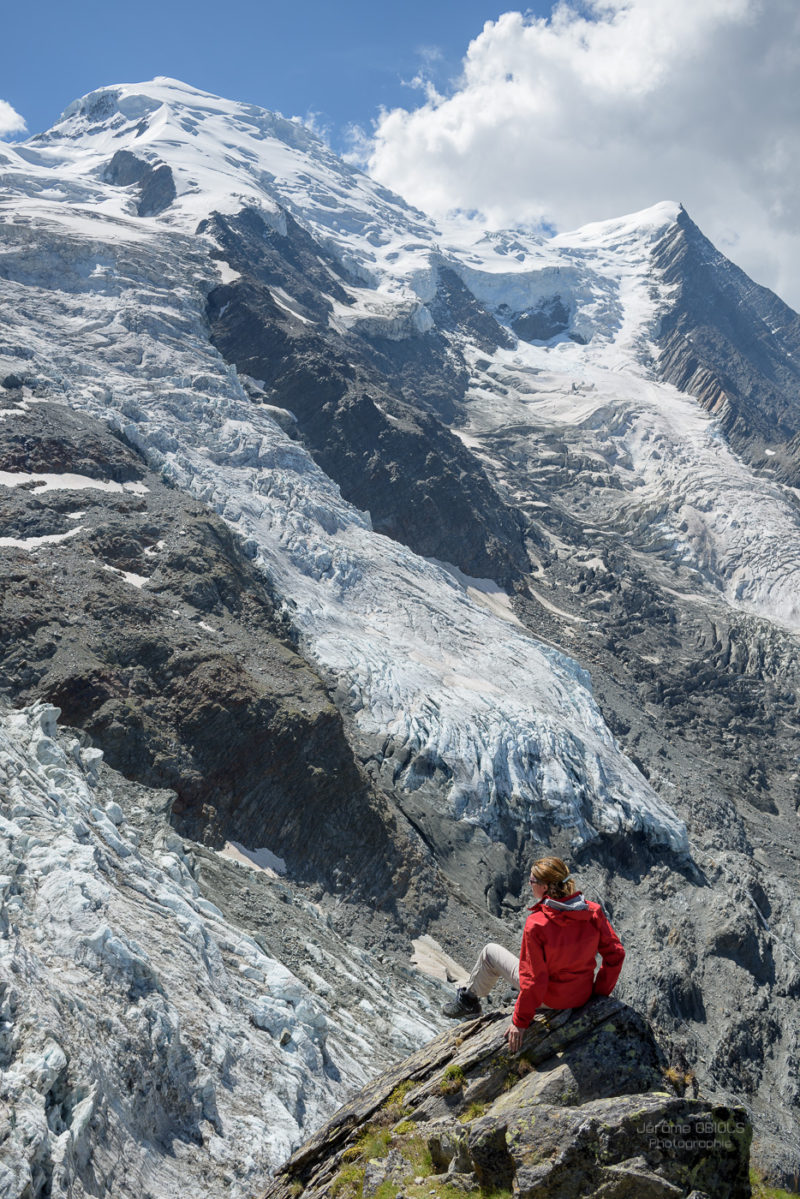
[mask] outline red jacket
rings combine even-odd
[[[519,963],[520,993],[513,1014],[514,1026],[523,1029],[529,1026],[538,1007],[543,1004],[556,1009],[580,1007],[594,995],[609,995],[617,982],[625,954],[623,946],[599,904],[586,900],[578,893],[560,904],[546,898],[532,907],[524,929]],[[599,952],[602,965],[595,979],[596,956]]]

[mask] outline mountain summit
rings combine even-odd
[[[55,1073],[22,1066],[53,1054],[40,1027],[15,1025],[9,1059],[40,1136],[35,1156],[15,1140],[19,1173],[54,1188],[60,1161],[75,1186],[126,1163],[121,1196],[151,1176],[160,1195],[174,1183],[167,1147],[178,1137],[198,1195],[211,1169],[238,1193],[276,1166],[352,1088],[439,1026],[436,987],[407,965],[416,938],[464,961],[485,938],[517,944],[529,859],[545,847],[569,858],[632,947],[621,993],[675,1043],[708,1092],[749,1106],[765,1166],[787,1179],[798,1150],[796,864],[800,530],[797,487],[799,318],[715,251],[677,203],[552,237],[434,222],[340,159],[302,124],[165,79],[101,89],[72,104],[51,131],[2,150],[0,403],[3,760],[32,763],[6,818],[16,821],[6,876],[23,880],[7,924],[32,965],[13,1012],[33,1003],[66,1061]],[[172,1047],[162,1087],[180,1096],[176,1121],[140,1075],[122,1078],[106,1058],[148,1060],[159,1020]],[[35,879],[53,876],[71,900],[30,914]],[[96,1036],[84,1038],[73,1013],[82,986],[96,996]],[[239,1013],[224,1050],[208,1053],[223,1011]],[[119,1020],[104,1050],[98,1038],[104,997]],[[38,808],[41,772],[53,766],[54,800]],[[102,888],[92,883],[87,845],[104,864]],[[28,820],[57,852],[38,855]],[[142,1020],[124,1033],[129,1005],[142,1005]],[[63,983],[65,944],[79,964]],[[74,1121],[91,1092],[91,1121]],[[244,1124],[254,1148],[241,1165]],[[276,1082],[260,1093],[266,1062]]]

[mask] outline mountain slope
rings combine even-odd
[[[721,323],[741,281],[672,203],[550,239],[435,224],[343,162],[299,124],[164,79],[110,88],[77,101],[49,133],[3,151],[1,282],[6,318],[0,346],[2,557],[14,623],[4,645],[3,695],[15,705],[50,700],[136,785],[174,787],[180,832],[218,848],[229,839],[285,858],[292,886],[321,906],[337,929],[384,954],[389,977],[403,979],[410,936],[428,931],[463,960],[487,937],[516,941],[529,857],[546,846],[568,856],[611,910],[637,962],[622,990],[686,1049],[705,1087],[743,1098],[753,1109],[764,1163],[787,1173],[800,1140],[795,1062],[796,912],[798,503],[787,473],[753,471],[744,423],[789,462],[794,435],[792,342],[764,342],[764,296],[715,343],[749,408],[739,422],[718,421],[678,387],[697,384],[678,351],[705,319],[696,296],[718,294],[712,316]],[[42,580],[63,572],[62,617]],[[228,886],[209,865],[204,876],[213,903]],[[242,922],[247,909],[231,899],[230,920]]]
[[[746,460],[796,487],[799,481],[796,440],[800,421],[800,317],[767,289],[756,285],[714,248],[682,210],[675,224],[654,251],[654,262],[664,281],[678,290],[669,312],[665,316],[658,336],[660,376],[696,396],[719,420],[722,430]]]

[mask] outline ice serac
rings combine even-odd
[[[302,921],[318,946],[314,971],[301,963],[299,976],[264,949],[263,927],[255,939],[234,926],[201,893],[192,871],[203,865],[160,818],[172,800],[169,792],[132,788],[102,764],[102,754],[57,731],[58,709],[38,703],[18,711],[0,708],[0,1064],[3,1070],[0,1185],[7,1196],[172,1193],[199,1196],[223,1189],[234,1196],[253,1193],[247,1181],[267,1175],[295,1145],[307,1124],[322,1120],[360,1075],[365,1082],[377,1057],[390,1061],[403,1045],[412,1048],[431,1033],[430,1002],[412,985],[403,1000],[395,988],[398,1018],[389,1026],[375,1010],[339,1017],[335,985],[321,978],[356,976],[378,999],[384,987],[380,963],[338,938],[317,906],[305,902]],[[285,884],[274,877],[263,884],[272,894],[261,913],[264,923],[279,919],[293,899]],[[249,871],[229,863],[241,889]],[[378,1029],[383,1045],[364,1050]]]

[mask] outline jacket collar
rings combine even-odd
[[[558,901],[547,896],[529,909],[531,912],[540,908],[548,908],[557,911],[561,911],[572,912],[576,911],[587,910],[589,906],[581,892],[577,892],[563,901]]]

